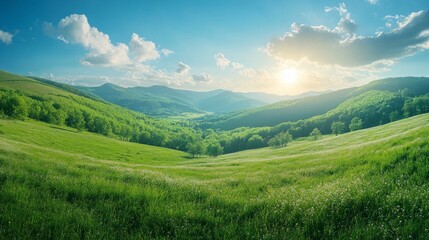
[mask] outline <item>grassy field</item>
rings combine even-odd
[[[325,136],[319,141],[300,139],[281,149],[267,148],[240,152],[219,157],[190,159],[183,152],[120,141],[85,132],[77,133],[72,129],[31,121],[0,120],[0,239],[145,239],[149,238],[162,239],[341,239],[429,239],[429,115],[425,114],[377,127],[337,136]]]

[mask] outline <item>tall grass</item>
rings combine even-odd
[[[181,152],[119,141],[87,133],[77,133],[35,122],[0,121],[0,196],[0,239],[169,239],[411,239],[429,239],[429,115],[422,115],[379,127],[338,136],[326,136],[320,141],[305,140],[293,142],[285,148],[274,150],[269,148],[242,152],[215,158],[186,159]]]

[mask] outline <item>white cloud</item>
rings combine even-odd
[[[60,20],[56,27],[50,23],[46,23],[44,28],[46,33],[68,44],[77,44],[82,46],[88,51],[80,62],[84,65],[108,67],[112,67],[128,71],[141,71],[146,72],[150,71],[150,67],[144,64],[148,61],[160,58],[160,52],[158,51],[154,42],[147,40],[135,33],[132,34],[129,44],[121,43],[113,44],[108,35],[100,31],[95,27],[91,26],[86,16],[84,15],[73,14]],[[161,53],[166,56],[174,52],[164,48]]]
[[[40,77],[63,83],[66,83],[71,85],[80,86],[98,86],[103,84],[106,83],[114,81],[115,79],[111,77],[100,75],[60,75],[52,73],[41,73]],[[29,75],[33,76],[33,73],[29,73]]]
[[[369,3],[374,5],[378,4],[379,0],[367,0]]]
[[[325,7],[325,12],[337,11],[340,15],[340,19],[337,26],[335,30],[340,33],[345,33],[352,34],[356,31],[357,27],[355,21],[351,18],[351,14],[350,13],[347,9],[345,3],[341,3],[338,7]]]
[[[194,74],[192,75],[193,81],[198,82],[208,83],[213,81],[213,76],[209,74],[205,73],[201,73],[203,74]]]
[[[168,56],[175,53],[174,51],[167,49],[162,49],[161,52],[164,56]]]
[[[248,74],[253,71],[253,69],[247,68],[242,64],[240,63],[231,61],[225,57],[225,55],[221,53],[217,53],[215,56],[216,61],[216,65],[222,69],[229,67],[233,70],[237,71],[240,75],[246,76],[250,75]]]
[[[232,62],[231,65],[233,68],[234,69],[240,69],[244,68],[244,65],[240,63],[234,62]]]
[[[189,73],[191,69],[191,67],[187,65],[182,62],[179,62],[177,66],[176,73],[183,75],[185,75]]]
[[[129,43],[130,49],[130,55],[134,60],[136,62],[144,62],[146,61],[158,59],[160,56],[155,44],[155,43],[151,41],[147,41],[143,38],[139,37],[139,35],[135,33],[133,33],[131,39]]]
[[[13,35],[11,33],[0,30],[0,41],[1,41],[6,44],[8,45],[8,44],[12,43]]]
[[[229,60],[226,58],[225,57],[222,53],[218,53],[214,55],[216,62],[217,66],[218,66],[222,69],[224,69],[230,65],[230,60]]]
[[[86,16],[82,15],[73,14],[60,20],[60,21],[56,27],[51,24],[45,25],[45,31],[62,41],[69,44],[79,44],[88,50],[88,52],[82,60],[81,58],[81,63],[85,65],[114,66],[118,66],[130,64],[131,62],[128,56],[129,49],[127,45],[120,43],[115,45],[111,43],[111,41],[108,35],[101,32],[96,28],[91,26],[90,25]]]
[[[429,39],[429,35],[424,33],[429,30],[429,11],[421,11],[412,13],[401,22],[398,27],[389,32],[381,32],[374,36],[345,36],[334,29],[331,30],[324,26],[320,26],[292,25],[292,31],[279,38],[272,41],[268,44],[267,51],[269,54],[285,61],[299,61],[304,59],[321,64],[334,65],[352,67],[368,65],[382,61],[390,61],[407,56],[412,55],[420,51],[427,49]]]

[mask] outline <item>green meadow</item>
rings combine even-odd
[[[78,132],[74,129],[35,121],[0,120],[0,239],[189,239],[429,239],[429,114],[424,114],[381,126],[339,135],[325,135],[318,141],[302,138],[289,143],[287,147],[278,149],[264,148],[223,155],[216,158],[203,157],[191,159],[185,152],[122,141],[87,132]]]

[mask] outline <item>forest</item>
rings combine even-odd
[[[215,157],[224,153],[230,153],[248,149],[266,147],[286,133],[290,135],[286,143],[294,138],[307,137],[316,129],[322,134],[338,134],[376,126],[419,114],[429,112],[429,94],[421,96],[412,96],[407,88],[394,93],[388,91],[370,90],[345,101],[335,108],[321,115],[292,122],[286,122],[270,127],[242,127],[227,131],[216,129],[205,129],[198,127],[205,122],[185,120],[172,120],[155,118],[120,108],[113,105],[74,95],[43,96],[39,95],[33,95],[17,90],[0,89],[0,117],[23,120],[28,118],[53,124],[73,127],[78,132],[83,130],[121,139],[128,141],[186,151],[193,157],[207,155]],[[283,146],[285,143],[280,143],[275,146]]]

